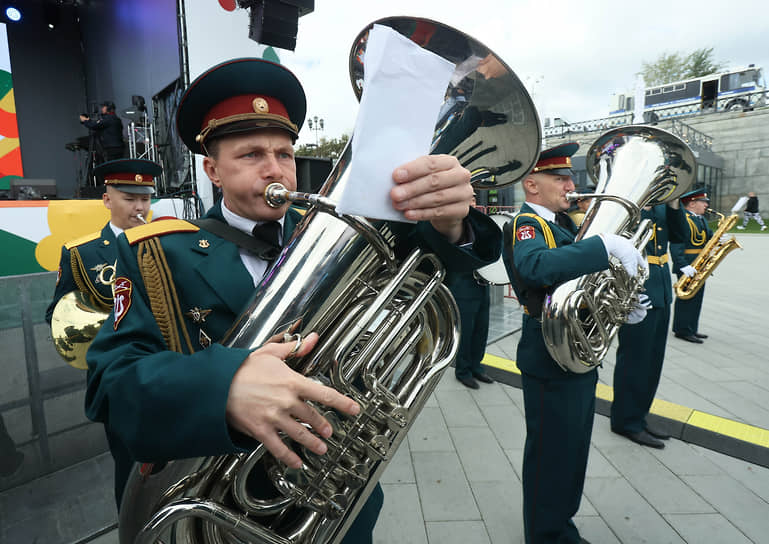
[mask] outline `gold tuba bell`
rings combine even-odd
[[[592,197],[592,201],[576,237],[576,241],[601,233],[619,234],[631,239],[638,250],[643,251],[653,232],[649,220],[640,221],[641,208],[668,202],[685,193],[692,183],[696,174],[696,163],[693,153],[683,141],[669,132],[651,126],[626,126],[607,131],[593,143],[586,156],[588,173],[597,185],[595,194],[568,193],[568,199]],[[542,329],[546,346],[550,354],[563,369],[577,373],[585,373],[600,365],[616,333],[638,301],[638,293],[647,278],[643,273],[632,278],[619,263],[610,262],[610,269],[580,277],[560,284],[544,299]]]
[[[59,354],[69,365],[81,370],[87,370],[86,355],[88,348],[111,311],[111,307],[106,307],[95,299],[93,295],[76,290],[68,293],[61,297],[54,308],[51,319],[51,333],[55,349]],[[99,282],[106,285],[114,285],[116,264],[104,266],[99,272],[97,277]]]
[[[716,231],[691,264],[695,268],[696,272],[692,278],[684,275],[672,286],[677,297],[683,300],[687,300],[695,296],[702,287],[705,281],[726,255],[735,249],[742,248],[734,235],[724,243],[720,243],[721,236],[733,228],[738,220],[738,214],[733,214],[727,217],[722,214],[711,209],[706,210],[719,216],[719,223]]]
[[[318,456],[292,444],[304,463],[300,469],[288,469],[261,445],[248,454],[177,460],[131,472],[120,508],[120,542],[125,543],[177,542],[206,543],[241,542],[279,544],[340,543],[457,350],[459,334],[458,309],[443,281],[444,269],[435,256],[416,249],[404,258],[395,256],[392,232],[387,224],[336,213],[335,203],[349,182],[352,138],[318,194],[297,193],[272,185],[264,197],[275,206],[288,200],[311,206],[223,342],[226,346],[256,348],[277,334],[319,332],[320,340],[313,352],[289,363],[293,368],[354,398],[362,408],[356,417],[325,411],[334,428],[327,454]],[[456,64],[466,63],[447,91],[445,107],[436,126],[433,148],[456,156],[474,174],[477,184],[492,187],[519,180],[536,161],[540,138],[539,122],[531,99],[516,75],[481,43],[458,31],[431,20],[400,17],[378,20]],[[355,86],[362,82],[362,61],[369,25],[354,42],[350,58],[351,78]],[[276,492],[266,496],[254,496],[248,484],[251,477],[268,478]],[[486,73],[468,66],[480,59],[492,59],[495,71]],[[484,126],[476,122],[483,111],[494,111],[496,124]]]

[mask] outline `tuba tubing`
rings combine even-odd
[[[303,460],[301,469],[289,469],[259,445],[252,453],[180,460],[134,468],[125,487],[120,512],[120,543],[145,544],[157,541],[213,544],[238,541],[278,544],[339,544],[457,351],[459,340],[459,312],[451,293],[443,283],[445,272],[438,258],[417,248],[404,257],[395,257],[393,232],[387,224],[336,213],[335,203],[349,182],[352,137],[318,195],[309,195],[274,186],[265,192],[267,200],[278,207],[289,201],[309,205],[309,209],[222,342],[229,347],[257,348],[277,335],[316,332],[321,338],[311,354],[287,360],[293,369],[355,399],[362,408],[357,416],[348,416],[317,407],[334,427],[326,455],[320,456],[291,444]],[[462,165],[476,173],[475,182],[488,189],[519,181],[537,160],[541,128],[531,99],[516,75],[483,45],[459,31],[427,19],[393,17],[378,21],[411,38],[414,28],[433,28],[431,43],[421,45],[457,64],[465,62],[457,81],[451,83],[434,133],[433,152],[456,155]],[[368,27],[358,36],[350,55],[351,77],[355,91],[359,94]],[[247,481],[254,475],[268,479],[276,490],[274,496],[253,496]],[[494,126],[479,126],[480,118],[493,118]],[[488,61],[474,69],[467,66],[480,58]]]
[[[600,136],[587,152],[588,173],[598,186],[575,241],[603,233],[610,233],[626,236],[641,253],[653,234],[653,227],[648,220],[640,221],[641,208],[669,202],[681,196],[693,183],[696,172],[696,161],[688,145],[675,135],[656,127],[631,125],[613,129]],[[564,371],[584,374],[600,365],[620,327],[636,304],[646,278],[639,269],[639,275],[631,278],[620,264],[611,259],[609,269],[580,277],[555,286],[545,298],[542,319],[543,338],[549,354]]]

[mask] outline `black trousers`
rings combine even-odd
[[[582,374],[564,373],[563,379],[548,379],[522,374],[522,383],[527,431],[522,469],[524,530],[526,544],[553,544],[580,543],[580,536],[572,518],[578,511],[584,486],[595,408],[595,389],[597,381],[597,370]]]
[[[648,311],[644,320],[634,325],[624,325],[619,330],[618,337],[619,341],[616,354],[616,362],[613,380],[614,398],[611,408],[611,428],[618,432],[640,432],[646,429],[646,417],[654,399],[661,375],[665,354],[670,316],[670,306],[666,305],[661,308],[653,308]]]

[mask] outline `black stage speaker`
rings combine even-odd
[[[37,200],[42,199],[55,198],[57,194],[56,183],[55,179],[42,179],[18,178],[10,180],[10,193],[11,199],[20,200]]]
[[[250,8],[249,38],[259,43],[293,51],[296,45],[298,26],[298,18],[314,11],[314,0],[238,0],[238,5],[242,8]]]
[[[297,190],[300,192],[317,193],[331,172],[333,164],[332,159],[312,157],[296,157]]]

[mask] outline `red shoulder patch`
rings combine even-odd
[[[117,330],[119,323],[126,315],[131,305],[132,297],[132,283],[127,277],[118,277],[115,281],[113,289],[114,299],[114,330]]]
[[[522,225],[517,228],[516,233],[516,238],[518,241],[535,239],[536,234],[536,230],[533,226],[527,225]]]

